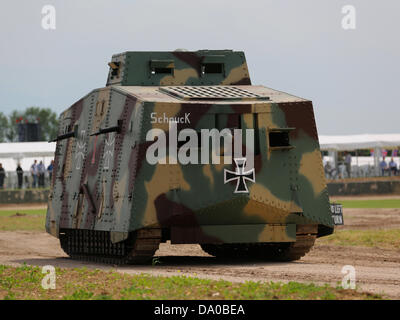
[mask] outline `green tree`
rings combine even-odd
[[[58,129],[58,118],[56,113],[49,108],[30,107],[23,111],[14,111],[9,115],[10,121],[10,129],[7,137],[9,141],[15,141],[18,139],[17,128],[17,124],[22,118],[22,121],[35,122],[40,123],[41,129],[41,136],[39,140],[48,141],[56,137]]]
[[[13,110],[9,117],[9,128],[7,134],[7,140],[10,141],[17,141],[18,136],[17,135],[17,118],[18,120],[21,116],[22,117],[23,112]]]
[[[0,142],[6,142],[7,140],[7,135],[9,131],[9,121],[7,117],[1,111],[0,114]]]

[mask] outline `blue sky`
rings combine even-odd
[[[112,54],[131,50],[218,49],[232,49],[245,51],[253,84],[260,84],[313,100],[319,134],[394,133],[399,132],[400,70],[400,44],[397,37],[400,26],[400,2],[396,0],[375,1],[357,0],[340,1],[336,0],[308,0],[238,1],[212,0],[194,1],[172,0],[166,1],[90,0],[80,1],[2,0],[0,15],[0,66],[1,70],[0,97],[0,111],[7,114],[15,109],[24,109],[30,106],[49,107],[58,113],[95,88],[104,86],[108,70],[107,64]],[[42,7],[49,4],[56,8],[56,30],[46,31],[41,27]],[[342,7],[351,3],[356,9],[356,30],[344,30],[341,25]]]

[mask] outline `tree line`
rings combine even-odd
[[[40,123],[41,130],[40,135],[40,141],[48,141],[52,139],[57,136],[58,126],[58,115],[49,108],[30,107],[23,111],[19,111],[15,110],[8,115],[7,115],[0,111],[0,142],[18,142],[18,131],[17,127],[18,123],[23,122],[35,122]]]

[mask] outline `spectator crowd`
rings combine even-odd
[[[352,158],[350,154],[345,152],[344,161],[336,167],[332,165],[330,161],[326,161],[324,168],[325,175],[327,179],[335,179],[350,178],[360,176],[358,170],[363,167],[352,166]],[[382,159],[379,163],[379,176],[398,176],[400,173],[400,169],[393,156],[388,163],[386,160],[386,157],[382,157]],[[373,177],[378,175],[375,173],[374,175],[374,167],[371,167],[372,170],[367,176]]]
[[[24,172],[19,162],[16,168],[17,183],[16,188],[21,189],[25,184],[25,188],[43,188],[49,186],[52,178],[53,172],[54,160],[51,160],[50,166],[45,167],[43,161],[38,162],[37,160],[34,160],[33,164],[31,165],[29,173]],[[5,180],[7,176],[5,169],[0,162],[0,189],[5,189]]]
[[[397,164],[392,157],[390,162],[388,164],[386,161],[384,156],[382,159],[382,160],[379,165],[381,170],[381,174],[382,176],[389,175],[387,176],[397,175],[399,170],[397,167]]]

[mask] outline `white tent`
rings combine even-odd
[[[26,180],[24,183],[25,186],[30,186],[32,182],[32,178],[29,171],[35,159],[38,163],[42,161],[46,169],[50,164],[51,160],[53,160],[56,147],[56,143],[40,142],[19,142],[15,143],[0,143],[0,162],[5,170],[6,172],[6,177],[5,184],[6,188],[17,188],[17,178],[16,169],[19,162],[25,174],[24,175]],[[48,177],[47,171],[45,174],[46,180]]]
[[[319,137],[320,146],[321,150],[344,151],[350,151],[360,149],[374,149],[379,148],[394,149],[400,147],[400,134],[360,134],[358,135],[337,135],[333,136],[321,135]]]
[[[25,156],[35,156],[39,157],[46,156],[53,156],[55,151],[56,146],[56,142],[47,143],[49,142],[16,142],[12,143],[0,143],[0,158],[12,158],[20,156],[20,155]]]
[[[35,159],[39,161],[43,161],[46,166],[50,164],[50,161],[54,158],[54,154],[56,146],[55,142],[50,143],[46,142],[18,142],[14,143],[0,143],[0,161],[7,172],[8,171],[15,171],[18,163],[20,163],[23,170],[25,171],[29,171],[31,165]]]
[[[366,159],[359,159],[358,155],[355,160],[352,158],[352,165],[356,165],[357,169],[361,166],[368,167],[368,171],[372,169],[375,175],[380,175],[379,163],[383,156],[382,149],[398,149],[400,145],[400,134],[361,134],[357,135],[345,135],[331,136],[321,135],[319,136],[320,148],[325,151],[329,151],[329,155],[325,160],[333,163],[336,168],[337,164],[337,152],[342,151],[353,151],[363,149],[375,150],[372,157],[363,157]],[[397,164],[399,162],[399,158],[395,156],[394,160]],[[362,163],[367,161],[367,164]]]
[[[358,135],[336,135],[332,136],[322,135],[319,136],[320,148],[329,152],[329,160],[336,164],[338,151],[352,151],[360,149],[375,149],[373,160],[376,172],[379,173],[378,168],[379,159],[382,155],[382,149],[397,149],[400,145],[400,134],[360,134]],[[23,170],[28,172],[34,160],[42,161],[47,168],[54,156],[56,145],[55,141],[51,143],[45,142],[20,142],[18,143],[0,143],[0,161],[7,172],[15,173],[16,167],[19,162]],[[356,164],[359,165],[357,156]],[[372,163],[370,158],[367,163]]]

